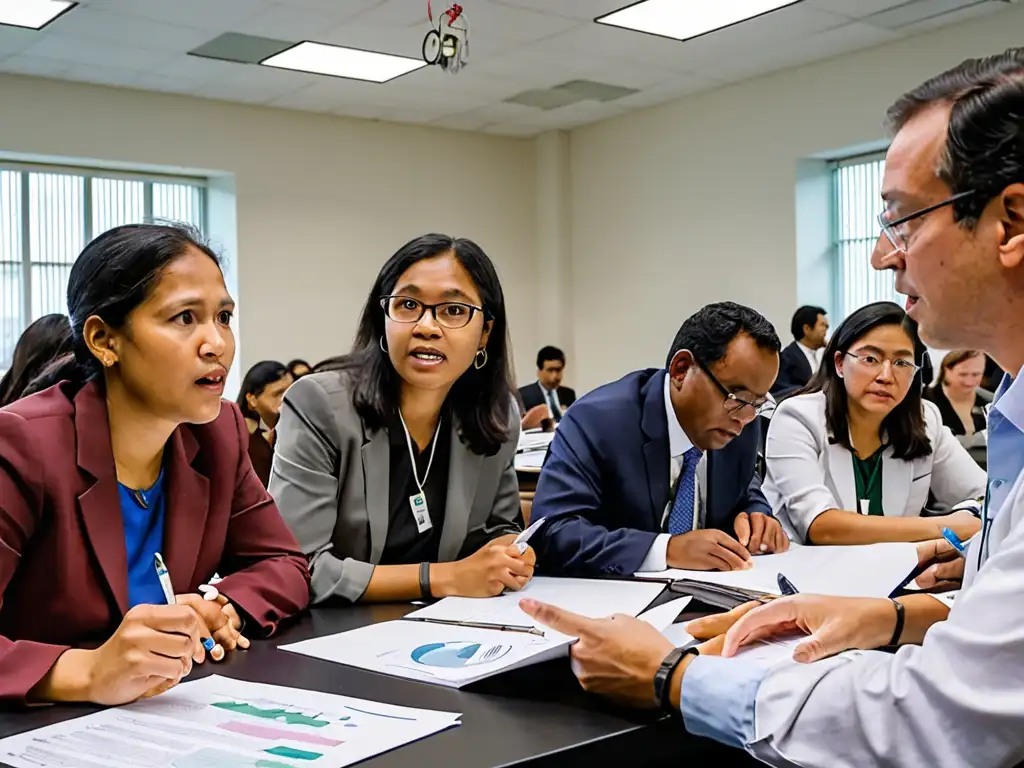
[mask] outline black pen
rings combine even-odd
[[[798,594],[799,590],[781,573],[779,573],[777,579],[778,585],[783,596],[789,596]]]

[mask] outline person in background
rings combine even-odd
[[[212,659],[249,642],[241,631],[265,636],[308,605],[309,576],[302,554],[247,459],[248,431],[237,407],[220,399],[236,347],[230,325],[234,308],[215,255],[184,228],[132,224],[110,230],[89,243],[71,268],[67,293],[74,352],[54,362],[42,376],[60,384],[0,410],[0,704],[83,701],[112,706],[167,690],[207,657],[201,639],[213,638]],[[163,552],[177,602],[168,606],[153,563],[155,553]],[[199,591],[217,573],[218,598],[206,601]]]
[[[564,410],[574,403],[576,399],[575,391],[570,388],[561,386],[566,362],[564,351],[552,346],[545,346],[537,354],[537,381],[519,388],[518,395],[523,407],[522,429],[530,429],[538,427],[547,419],[551,419],[556,423],[560,421]]]
[[[505,301],[497,273],[487,255],[474,242],[431,233],[408,242],[385,263],[369,293],[352,352],[291,386],[284,399],[270,489],[310,561],[315,603],[335,596],[351,602],[401,601],[450,595],[488,596],[523,587],[533,575],[534,550],[512,546],[521,524],[519,491],[513,461],[519,436],[519,417],[510,382]]]
[[[254,469],[264,486],[268,486],[276,438],[274,430],[279,417],[284,394],[294,380],[285,365],[277,361],[263,361],[253,366],[245,375],[237,399],[237,403],[246,423],[250,435],[248,453]]]
[[[773,415],[767,436],[765,494],[790,537],[804,544],[865,544],[886,541],[917,541],[940,538],[946,526],[966,540],[980,529],[981,521],[968,510],[937,516],[921,516],[925,508],[947,512],[962,501],[984,497],[985,473],[943,424],[938,407],[923,399],[916,381],[920,361],[927,353],[905,311],[893,302],[877,302],[858,309],[839,325],[825,350],[825,362],[808,388],[782,402]]]
[[[820,365],[828,331],[830,327],[826,312],[823,308],[815,306],[802,306],[794,313],[791,323],[791,330],[794,340],[780,354],[780,362],[779,373],[771,390],[771,394],[777,401],[806,386]]]
[[[0,407],[6,406],[24,396],[32,383],[52,361],[71,350],[71,329],[67,316],[59,314],[51,314],[42,317],[32,323],[23,333],[15,347],[10,368],[0,381]]]
[[[789,543],[762,493],[756,467],[759,433],[755,420],[778,370],[779,339],[770,323],[753,309],[728,302],[706,306],[682,324],[669,352],[665,369],[637,371],[585,395],[566,413],[553,441],[535,493],[531,520],[547,520],[534,536],[544,572],[570,576],[631,575],[638,571],[663,571],[666,567],[706,570],[731,570],[750,567],[750,553],[786,551]]]
[[[925,397],[937,406],[944,425],[956,436],[968,436],[984,430],[986,426],[985,409],[988,401],[978,394],[985,370],[985,356],[978,350],[954,350],[946,354],[941,364],[939,380],[925,390]]]
[[[923,339],[936,348],[982,348],[1007,372],[989,414],[989,481],[984,527],[968,544],[963,557],[930,541],[917,545],[923,563],[936,560],[917,581],[962,578],[962,588],[951,609],[927,593],[889,599],[840,598],[803,594],[719,617],[718,632],[736,620],[725,636],[684,654],[647,623],[623,615],[599,621],[571,617],[556,608],[523,600],[525,611],[548,626],[580,639],[572,647],[574,669],[587,688],[636,706],[661,706],[680,712],[687,731],[746,749],[767,765],[830,768],[837,766],[1015,766],[1024,754],[1024,711],[1019,700],[1024,678],[1024,530],[1024,384],[1024,315],[1019,310],[1024,288],[1024,48],[1012,48],[1000,55],[968,61],[926,82],[898,100],[888,113],[896,134],[888,150],[882,187],[882,232],[871,258],[874,269],[894,269],[896,290],[908,297],[909,315],[919,323]],[[804,635],[794,654],[798,663],[769,666],[741,658],[714,658],[716,645],[731,657],[740,647],[794,632]],[[872,650],[902,644],[896,654]],[[651,695],[658,688],[665,694],[659,703]]]
[[[293,381],[296,381],[312,372],[312,369],[309,363],[301,359],[295,359],[288,363],[287,367],[287,371],[291,376]]]

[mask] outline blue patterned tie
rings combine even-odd
[[[677,488],[676,494],[668,520],[668,533],[674,535],[690,532],[693,528],[695,509],[695,498],[696,470],[701,454],[700,450],[694,447],[684,452],[680,478]]]

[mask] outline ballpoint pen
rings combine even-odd
[[[160,553],[156,552],[154,555],[154,567],[167,604],[172,605],[176,604],[175,595],[167,567]],[[200,640],[206,652],[211,652],[214,648],[216,644],[213,639],[204,637]]]
[[[966,553],[965,545],[963,543],[954,531],[948,527],[942,529],[942,536],[957,552],[961,557],[965,557]]]
[[[795,587],[791,581],[780,572],[777,577],[778,585],[783,596],[789,596],[799,594],[799,590]]]
[[[544,632],[536,627],[525,625],[512,625],[493,623],[453,620],[424,617],[417,617],[405,616],[405,620],[416,621],[468,628],[489,629],[501,631],[516,632],[535,635],[544,637]]]

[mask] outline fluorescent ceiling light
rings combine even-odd
[[[303,42],[261,61],[261,65],[326,75],[382,83],[426,66],[424,60],[376,52],[312,42]]]
[[[642,0],[634,4],[595,19],[599,23],[681,40],[687,40],[770,12],[796,3],[801,0],[685,0]]]
[[[72,9],[78,3],[65,0],[0,0],[0,25],[8,25],[39,30],[61,15]]]

